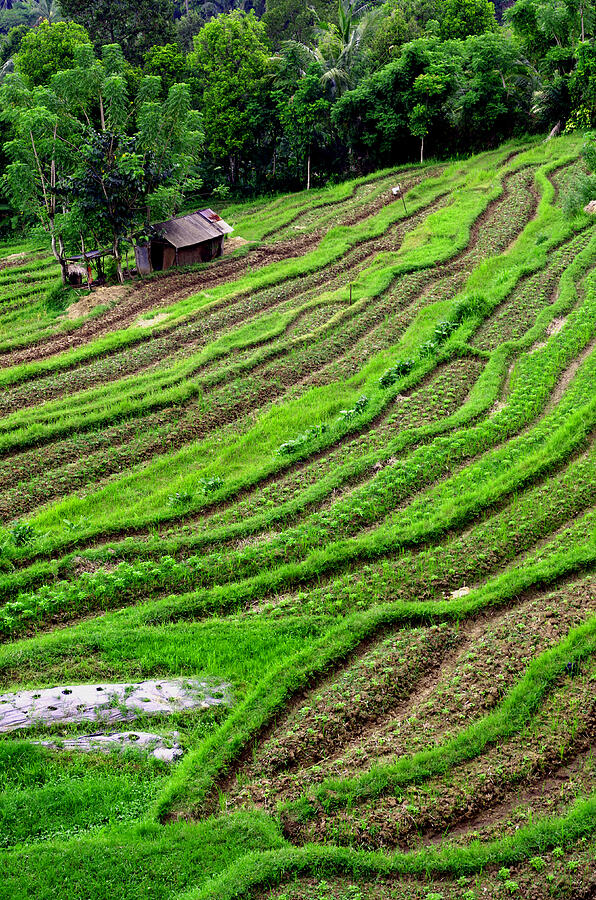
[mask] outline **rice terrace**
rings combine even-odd
[[[397,166],[332,186],[255,201],[222,202],[217,211],[235,230],[222,257],[92,291],[54,291],[58,269],[46,246],[32,238],[5,242],[0,267],[0,508],[2,513],[0,605],[0,898],[347,900],[596,897],[596,233],[591,215],[565,211],[563,197],[584,166],[581,134],[533,138],[453,161]]]

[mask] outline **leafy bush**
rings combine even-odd
[[[221,477],[207,478],[204,477],[199,479],[199,483],[201,486],[204,494],[210,494],[215,492],[224,485],[223,479]]]
[[[9,529],[9,534],[15,546],[20,547],[30,543],[33,538],[35,533],[33,527],[27,523],[17,523],[13,528]]]
[[[368,398],[365,396],[361,396],[356,402],[353,408],[349,409],[341,410],[337,421],[351,420],[361,413],[366,407],[368,403]]]
[[[277,453],[281,455],[291,455],[297,452],[315,438],[323,434],[328,430],[328,426],[324,423],[317,426],[313,426],[296,438],[288,441],[284,443],[278,448]]]
[[[408,374],[412,369],[414,365],[414,361],[410,359],[398,361],[398,362],[384,373],[379,380],[381,387],[386,388],[390,387],[394,384],[401,378]]]
[[[185,505],[189,503],[193,498],[191,493],[187,491],[178,492],[168,497],[168,502],[170,507],[176,507]]]

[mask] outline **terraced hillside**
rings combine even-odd
[[[225,209],[243,243],[217,263],[68,299],[51,289],[56,270],[35,244],[7,247],[0,271],[0,507],[3,519],[0,585],[0,814],[1,898],[294,898],[352,900],[596,897],[596,444],[596,236],[588,216],[567,217],[562,206],[566,185],[581,169],[581,138],[563,137],[547,143],[513,144],[465,161],[388,171],[323,191]],[[130,746],[109,751],[92,740],[131,717],[163,753]],[[144,691],[195,691],[194,705],[153,708]],[[115,697],[94,720],[93,689]],[[52,713],[47,722],[17,705],[36,701]],[[398,179],[406,187],[405,206],[389,190]]]

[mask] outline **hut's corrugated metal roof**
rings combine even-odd
[[[196,212],[188,215],[173,219],[155,226],[157,231],[171,244],[177,249],[192,246],[221,236],[222,232],[203,217],[200,213]]]
[[[229,233],[234,230],[210,208],[168,220],[155,226],[156,230],[171,244],[177,249],[192,246],[219,237],[223,234]]]

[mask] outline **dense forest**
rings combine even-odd
[[[37,218],[47,231],[60,207],[85,220],[95,219],[92,235],[124,233],[137,223],[139,209],[147,217],[179,208],[183,197],[213,198],[213,205],[226,199],[310,186],[365,173],[385,164],[469,154],[525,133],[592,127],[596,106],[596,3],[588,0],[503,0],[495,5],[487,0],[388,0],[360,5],[350,0],[234,0],[59,0],[0,0],[1,133],[5,231]],[[111,180],[118,196],[111,213],[99,210],[107,183],[94,177],[92,159],[111,158]]]

